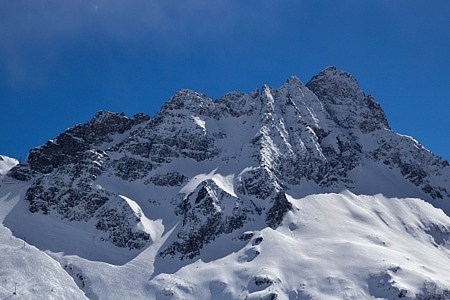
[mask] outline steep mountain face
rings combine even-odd
[[[450,193],[447,189],[449,185],[448,179],[449,162],[437,158],[427,151],[416,141],[408,137],[398,135],[389,130],[381,130],[389,128],[386,118],[379,104],[374,101],[373,97],[364,95],[359,88],[356,81],[348,74],[330,67],[310,80],[307,86],[319,99],[324,105],[330,117],[338,127],[344,130],[345,134],[353,140],[352,148],[359,148],[365,157],[377,163],[381,162],[389,168],[397,168],[404,177],[433,199],[449,199]],[[449,213],[448,201],[438,204],[434,202],[437,206],[445,209]],[[435,174],[442,179],[436,179]],[[358,153],[352,153],[355,157]]]
[[[208,256],[216,243],[230,243],[231,249],[219,252],[226,256],[241,249],[246,242],[252,245],[241,260],[252,261],[260,254],[262,237],[254,236],[267,228],[277,232],[286,228],[292,233],[305,224],[296,219],[303,206],[294,201],[310,195],[348,191],[359,195],[421,198],[450,216],[450,166],[448,162],[435,156],[412,138],[394,133],[390,128],[382,109],[372,96],[363,94],[353,76],[330,66],[315,76],[305,86],[297,77],[291,77],[278,89],[265,86],[248,94],[232,92],[216,100],[194,91],[182,89],[170,99],[152,119],[140,113],[132,118],[104,111],[98,113],[88,123],[70,128],[44,145],[31,150],[26,161],[12,168],[6,176],[22,183],[25,187],[24,197],[30,214],[45,216],[86,231],[98,242],[116,248],[122,248],[137,254],[156,243],[151,289],[167,274],[176,272],[196,259]],[[287,296],[291,299],[315,298],[293,290],[287,293],[277,288],[280,277],[273,275],[256,275],[246,288],[247,296],[274,299]],[[392,283],[396,270],[386,269],[385,273],[370,277],[368,294],[392,299],[404,292]],[[420,235],[430,237],[449,255],[450,223],[428,221],[420,226]],[[230,283],[211,282],[214,292]],[[170,291],[161,291],[158,297],[173,296]],[[228,289],[229,299],[241,296]],[[445,293],[436,286],[436,297]],[[176,294],[182,298],[196,297],[192,295]],[[21,235],[26,236],[26,229],[22,229]],[[18,225],[10,220],[10,227]]]
[[[149,120],[149,116],[137,115],[131,120],[122,114],[114,114],[109,112],[101,111],[88,123],[70,128],[53,140],[48,141],[45,145],[30,151],[26,162],[11,170],[9,176],[19,180],[33,181],[26,193],[25,199],[29,201],[29,211],[33,213],[54,214],[60,218],[72,221],[84,221],[95,220],[95,227],[99,230],[109,234],[101,239],[107,240],[120,247],[141,248],[151,240],[149,234],[134,227],[141,222],[139,215],[118,194],[102,189],[100,185],[94,184],[96,177],[102,174],[107,154],[103,151],[111,144],[115,144],[117,138],[122,139],[126,138],[136,130],[140,128],[139,126]],[[116,204],[111,206],[109,201]]]

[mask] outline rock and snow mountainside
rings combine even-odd
[[[435,156],[412,138],[391,131],[382,109],[372,96],[363,94],[353,76],[329,66],[304,85],[297,77],[291,77],[278,89],[265,86],[248,94],[233,92],[215,100],[193,90],[179,90],[152,119],[141,113],[133,117],[102,111],[87,123],[70,128],[40,147],[31,150],[26,161],[12,168],[5,178],[14,183],[0,187],[3,247],[7,254],[19,251],[22,256],[32,255],[42,271],[54,270],[64,274],[44,285],[38,275],[16,271],[22,262],[11,254],[3,255],[0,265],[8,271],[0,273],[0,281],[14,280],[24,287],[22,293],[35,298],[63,298],[120,299],[373,299],[449,299],[450,293],[450,167],[448,162]],[[11,287],[0,289],[0,296],[7,296]],[[16,245],[19,238],[24,240],[22,249]]]

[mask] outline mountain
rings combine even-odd
[[[44,253],[60,266],[41,260],[46,267],[69,275],[68,286],[92,299],[152,298],[157,299],[339,299],[347,298],[424,299],[450,299],[450,164],[434,155],[412,138],[392,132],[382,109],[372,96],[363,94],[354,77],[331,66],[315,76],[305,86],[297,77],[291,77],[278,89],[265,86],[248,94],[231,92],[216,100],[193,90],[180,90],[168,100],[153,118],[143,114],[132,117],[105,111],[98,112],[89,122],[69,128],[54,139],[30,151],[26,161],[12,168],[4,178],[14,183],[0,188],[5,241],[21,239],[38,253]],[[47,299],[51,294],[39,294],[28,284],[26,294]],[[80,298],[75,294],[67,294],[65,298]]]

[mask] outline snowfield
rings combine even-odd
[[[6,188],[1,188],[0,205],[0,218],[1,222],[0,227],[0,299],[87,299],[84,293],[76,284],[74,280],[66,271],[60,263],[54,259],[47,253],[26,242],[26,240],[15,237],[13,232],[8,228],[3,225],[3,221],[5,217],[21,199],[22,193],[17,193],[18,190],[23,192],[23,187],[10,185]],[[26,219],[21,221],[26,223]]]
[[[152,231],[160,233],[149,247],[123,264],[115,264],[101,261],[101,247],[95,244],[85,245],[83,251],[95,253],[98,261],[86,259],[74,254],[73,243],[63,245],[56,239],[48,240],[44,248],[39,249],[25,242],[35,234],[42,234],[33,221],[34,216],[20,204],[23,193],[14,194],[19,187],[2,189],[0,212],[2,219],[19,206],[25,218],[9,223],[9,229],[21,223],[27,235],[24,240],[14,237],[8,228],[1,226],[0,293],[2,299],[11,296],[17,282],[17,298],[28,299],[82,299],[87,296],[92,299],[260,299],[276,293],[279,299],[373,299],[387,295],[393,299],[400,293],[413,299],[418,295],[430,295],[442,293],[450,288],[450,232],[450,218],[440,210],[419,199],[408,199],[387,198],[382,195],[356,195],[346,191],[339,194],[318,194],[299,199],[288,197],[294,208],[286,216],[276,231],[261,224],[261,230],[248,229],[243,236],[230,235],[221,237],[213,244],[206,246],[203,256],[188,261],[164,260],[164,265],[158,264],[156,254],[172,228],[164,228],[164,232],[157,228]],[[65,235],[76,241],[83,240],[86,233],[67,227],[64,231]],[[59,249],[55,253],[47,248]]]

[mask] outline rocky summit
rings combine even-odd
[[[450,266],[450,164],[434,155],[413,138],[395,133],[390,127],[382,109],[372,96],[364,93],[351,75],[330,66],[315,76],[305,85],[297,77],[290,77],[278,90],[265,85],[249,94],[232,92],[216,100],[196,91],[182,90],[175,93],[152,118],[142,113],[131,118],[122,114],[100,111],[89,122],[68,129],[55,138],[30,151],[26,161],[11,168],[4,178],[16,184],[19,197],[26,210],[16,211],[16,218],[6,216],[5,223],[19,237],[27,237],[27,241],[42,250],[79,256],[88,261],[127,266],[146,253],[150,267],[143,292],[133,298],[245,299],[319,299],[329,292],[342,291],[335,299],[369,297],[392,299],[450,299],[450,281],[441,282],[430,275],[409,275],[398,260],[365,272],[358,283],[344,275],[319,278],[301,270],[296,274],[287,274],[287,269],[270,268],[270,261],[291,252],[288,240],[280,235],[295,236],[297,247],[307,247],[308,231],[315,226],[307,210],[309,199],[325,195],[309,208],[314,215],[323,209],[324,216],[337,217],[328,208],[342,209],[341,217],[364,229],[360,223],[382,222],[372,227],[385,226],[386,232],[399,230],[407,237],[416,236],[424,243],[430,243]],[[114,299],[102,290],[114,287],[95,284],[91,265],[67,257],[54,255],[88,298]],[[190,283],[183,270],[194,272],[196,262],[221,264],[226,256],[242,265],[242,271],[232,270],[246,282],[221,279],[205,265],[199,266],[214,278]],[[45,232],[62,233],[53,227],[66,226],[77,231],[76,243],[92,245],[66,250],[68,236],[54,242],[43,241],[27,226],[19,226],[18,216],[32,219]],[[397,215],[413,215],[421,220],[416,226],[398,218],[392,203],[405,210]],[[315,258],[297,255],[302,267],[314,267],[314,259],[326,259],[334,253],[324,254]],[[390,247],[380,235],[365,232],[365,236],[380,247]],[[417,278],[421,285],[417,289],[397,278]],[[425,213],[438,211],[439,222]],[[275,244],[266,254],[260,245]],[[287,276],[299,279],[295,283],[283,278]],[[318,228],[328,224],[316,219]],[[258,265],[244,267],[259,259]],[[415,256],[416,264],[426,264]],[[105,254],[94,253],[97,248]],[[341,259],[350,259],[346,253]],[[357,251],[351,247],[344,251]]]

